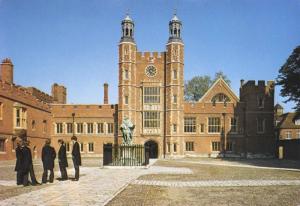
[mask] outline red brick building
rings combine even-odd
[[[103,143],[122,143],[121,134],[119,127],[125,117],[129,118],[135,126],[133,137],[133,142],[137,144],[148,144],[151,149],[150,157],[159,157],[168,156],[172,157],[189,155],[194,156],[263,156],[273,156],[275,152],[274,117],[274,82],[256,81],[241,82],[239,98],[230,88],[223,79],[218,79],[198,102],[185,102],[184,97],[184,44],[181,36],[182,24],[175,14],[169,24],[169,38],[166,44],[166,50],[161,52],[138,52],[134,37],[135,26],[133,21],[128,15],[122,22],[122,35],[119,45],[119,93],[118,104],[108,104],[108,85],[104,83],[104,103],[97,105],[86,105],[66,104],[67,91],[65,87],[53,84],[51,97],[46,95],[49,99],[46,105],[51,108],[47,125],[50,129],[50,133],[53,144],[57,147],[57,140],[63,138],[68,144],[67,148],[71,148],[70,139],[73,134],[77,136],[81,146],[82,156],[102,156]]]
[[[13,65],[10,59],[4,59],[1,64],[0,96],[0,160],[14,159],[15,155],[14,150],[16,146],[16,142],[15,140],[20,130],[25,129],[27,132],[28,138],[33,155],[36,158],[40,156],[41,150],[46,138],[50,138],[50,133],[51,111],[50,104],[52,101],[52,97],[33,87],[27,88],[14,84],[13,77]]]

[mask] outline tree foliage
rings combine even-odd
[[[231,81],[229,80],[225,74],[221,71],[217,72],[216,71],[214,78],[212,79],[211,77],[206,75],[202,76],[196,76],[192,78],[192,79],[185,82],[184,93],[184,97],[186,101],[198,101],[212,85],[216,80],[220,78],[220,77],[224,79],[226,83],[230,86]]]
[[[292,53],[288,58],[283,66],[279,69],[279,74],[276,80],[276,84],[281,86],[282,87],[280,92],[282,97],[287,97],[287,99],[285,102],[293,101],[297,104],[296,105],[295,109],[299,112],[300,112],[300,46],[297,46]]]

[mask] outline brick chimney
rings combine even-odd
[[[103,87],[104,85],[104,104],[108,104],[108,83],[104,83]]]
[[[13,65],[10,59],[8,58],[6,58],[2,61],[1,66],[1,80],[10,84],[13,84]]]
[[[60,104],[66,104],[67,100],[66,101],[67,96],[67,92],[66,88],[62,85],[57,85],[59,84],[55,83],[52,86],[52,87],[51,91],[53,99],[53,103]]]

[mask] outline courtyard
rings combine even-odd
[[[98,158],[84,158],[79,182],[57,180],[53,183],[26,187],[15,185],[14,161],[4,161],[0,163],[0,205],[300,205],[300,163],[296,161],[223,159],[195,158],[187,158],[172,160],[152,160],[152,165],[148,168],[123,169],[103,168],[101,162]],[[35,160],[34,167],[37,178],[41,181],[42,167],[40,160]],[[68,173],[72,179],[74,173],[70,159]],[[60,175],[56,165],[55,178]]]

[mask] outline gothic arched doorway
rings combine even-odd
[[[149,148],[149,158],[158,158],[158,145],[155,141],[151,140],[150,140],[148,141],[144,144],[144,146]]]

